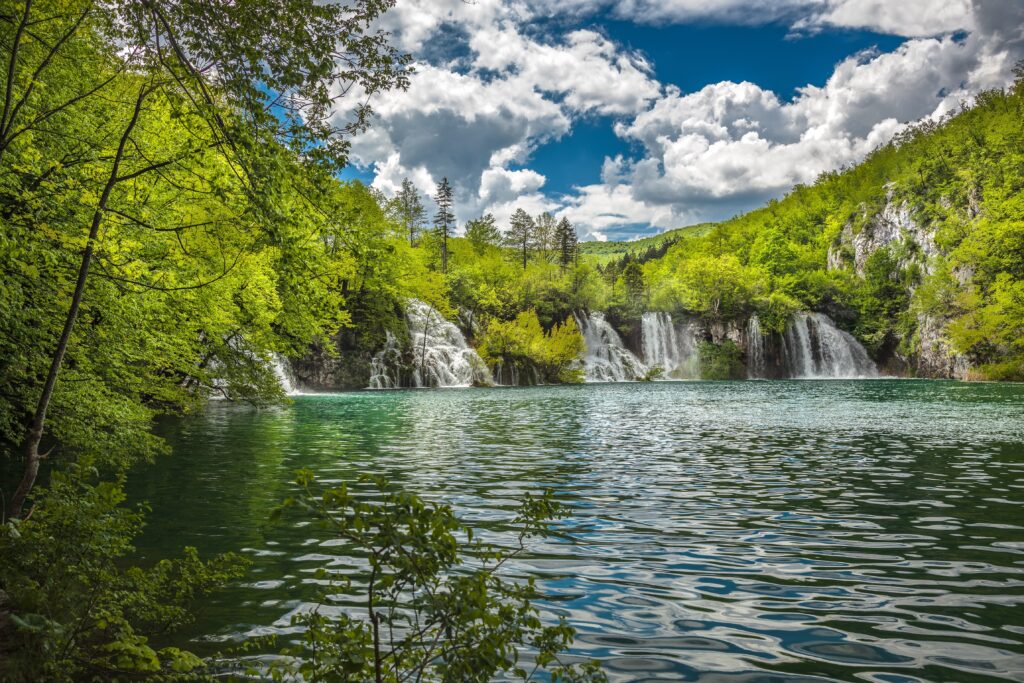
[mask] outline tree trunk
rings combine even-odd
[[[46,418],[60,370],[81,305],[98,234],[111,192],[118,181],[118,175],[126,146],[141,114],[142,105],[151,88],[147,85],[139,93],[132,116],[122,136],[112,165],[110,174],[93,215],[88,238],[79,269],[72,300],[67,313],[61,335],[53,355],[40,397],[23,445],[25,468],[20,484],[9,502],[8,518],[20,517],[26,499],[35,484],[41,462],[46,456],[39,449],[44,431]]]
[[[444,224],[443,230],[442,253],[442,273],[445,274],[447,273],[447,261],[448,253],[447,244],[448,232],[447,223]]]
[[[26,0],[22,18],[15,33],[9,62],[2,114],[0,118],[0,155],[1,158],[7,146],[7,132],[10,125],[8,120],[9,116],[12,124],[14,118],[11,109],[19,56],[19,52],[22,36],[29,22],[32,6],[31,0]]]

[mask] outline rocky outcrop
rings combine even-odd
[[[908,201],[896,199],[894,187],[888,186],[886,202],[881,210],[873,214],[861,214],[860,220],[848,222],[828,252],[828,266],[829,270],[850,269],[863,278],[867,263],[872,254],[883,248],[893,248],[899,259],[900,269],[916,265],[923,275],[933,274],[937,258],[943,255],[935,240],[936,226],[923,223],[916,218],[914,208]],[[921,377],[967,379],[973,370],[969,359],[954,350],[944,334],[949,319],[938,319],[921,314],[916,317],[916,331],[909,339],[899,340],[879,362],[888,373]],[[970,220],[979,214],[978,197],[972,196],[963,211]],[[961,284],[969,283],[972,273],[959,271],[954,273]]]
[[[935,241],[935,230],[933,226],[924,225],[915,219],[912,207],[905,201],[897,202],[890,187],[886,203],[881,211],[873,215],[864,215],[859,230],[854,230],[854,222],[848,222],[843,228],[838,241],[828,251],[828,268],[833,270],[851,267],[859,275],[863,276],[866,264],[870,256],[880,249],[895,245],[912,246],[906,250],[903,266],[912,260],[920,262],[929,274],[932,260],[941,253]]]
[[[907,359],[913,369],[915,376],[937,378],[970,379],[972,372],[971,364],[966,357],[952,349],[944,334],[946,321],[941,321],[925,316],[919,316],[916,343],[916,352],[913,357]]]
[[[404,346],[408,346],[409,335],[401,302],[367,298],[354,300],[351,308],[352,324],[344,328],[330,340],[329,346],[313,345],[304,357],[288,359],[294,382],[298,388],[319,391],[338,391],[367,388],[373,373],[374,355],[392,338]]]

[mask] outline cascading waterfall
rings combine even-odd
[[[406,316],[410,337],[411,378],[413,387],[455,387],[490,383],[490,375],[484,362],[468,344],[458,327],[447,320],[430,305],[418,300],[413,299],[408,302]],[[392,337],[392,348],[387,347],[375,356],[375,365],[371,382],[371,388],[387,388],[399,386],[399,371],[402,354]],[[374,387],[374,378],[378,385]]]
[[[288,361],[284,356],[274,353],[271,359],[271,367],[283,392],[287,395],[294,395],[298,393],[295,384],[294,376]]]
[[[693,377],[697,375],[697,355],[696,332],[692,323],[688,321],[677,326],[674,322],[670,314],[662,312],[649,312],[642,315],[641,323],[643,360],[648,368],[661,367],[665,377],[676,378]]]
[[[594,312],[589,315],[582,313],[576,313],[577,324],[584,337],[585,347],[585,354],[583,359],[585,380],[589,382],[617,382],[634,380],[643,376],[647,370],[643,362],[631,351],[627,348],[618,334],[606,320],[602,312]]]
[[[759,318],[756,313],[749,318],[746,331],[747,343],[747,364],[748,378],[765,378],[766,371],[765,339],[763,335]]]
[[[461,331],[431,306],[419,300],[410,300],[405,311],[410,340],[407,347],[389,331],[383,348],[372,358],[369,389],[389,389],[403,387],[454,387],[478,384],[540,384],[537,368],[497,367],[492,375],[480,357],[467,343]],[[585,382],[620,382],[641,379],[654,367],[660,367],[665,378],[678,379],[699,377],[698,340],[701,334],[700,324],[690,319],[676,324],[668,313],[646,312],[641,319],[640,356],[630,350],[602,312],[575,313],[577,324],[584,338],[585,350],[582,360]],[[748,378],[766,378],[785,368],[783,375],[798,378],[848,378],[877,376],[877,369],[865,350],[851,335],[837,328],[831,319],[822,313],[795,313],[782,335],[765,335],[756,313],[747,320],[746,337]],[[275,358],[275,370],[286,392],[294,393],[293,381],[285,363]]]
[[[536,366],[529,365],[521,369],[515,364],[504,365],[500,360],[495,367],[493,373],[493,383],[498,386],[538,386],[543,384],[542,378]]]
[[[398,341],[390,330],[388,330],[384,347],[371,359],[371,376],[369,382],[369,389],[393,389],[401,386],[401,379],[400,370],[402,362],[402,350]]]
[[[829,316],[819,313],[806,313],[800,312],[791,318],[783,336],[783,346],[790,376],[800,378],[839,378],[872,377],[878,375],[877,368],[861,344],[850,334],[837,328]]]
[[[643,314],[641,322],[642,330],[642,344],[643,360],[648,367],[659,366],[667,374],[679,365],[679,350],[678,337],[670,315],[662,312],[649,312]]]

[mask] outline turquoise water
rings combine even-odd
[[[148,558],[165,557],[187,543],[207,552],[235,549],[256,562],[247,581],[209,600],[198,624],[183,636],[204,652],[246,635],[288,631],[288,618],[315,596],[314,570],[359,565],[299,520],[268,526],[267,513],[290,492],[291,472],[306,466],[326,480],[352,479],[359,472],[383,473],[409,490],[453,504],[461,516],[481,527],[508,517],[522,493],[550,487],[574,510],[559,537],[540,542],[512,570],[541,578],[548,615],[565,615],[579,631],[574,652],[601,659],[612,680],[782,681],[787,680],[926,681],[1024,680],[1024,386],[883,380],[590,385],[541,388],[374,392],[299,397],[286,409],[258,410],[216,403],[203,415],[160,425],[175,452],[134,477],[132,494],[154,508],[138,552]]]

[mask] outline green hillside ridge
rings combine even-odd
[[[798,186],[781,201],[714,226],[706,234],[672,246],[664,256],[643,265],[651,307],[728,319],[756,311],[771,328],[780,329],[791,312],[806,308],[827,312],[865,344],[876,359],[908,374],[1016,379],[1024,377],[1024,121],[1024,85],[1020,77],[1011,92],[983,92],[973,106],[940,122],[913,126],[850,170],[823,174],[812,187]]]
[[[690,226],[632,242],[558,243],[553,217],[516,211],[513,229],[503,232],[488,215],[469,224],[466,238],[447,238],[437,230],[424,230],[412,240],[386,238],[387,249],[369,270],[382,276],[346,299],[352,323],[341,333],[337,359],[307,359],[300,379],[329,388],[367,386],[372,358],[388,334],[402,336],[401,303],[411,297],[428,302],[450,320],[458,322],[492,370],[514,368],[547,381],[571,380],[576,310],[603,311],[622,336],[636,346],[643,312],[660,311],[696,320],[708,342],[730,354],[731,374],[741,375],[745,324],[756,313],[765,333],[780,333],[796,311],[821,311],[857,338],[886,373],[908,376],[1001,379],[1024,379],[1024,208],[1019,190],[1024,186],[1024,129],[1020,80],[1012,90],[981,93],[975,105],[941,121],[913,126],[850,169],[822,174],[812,186],[796,186],[785,198],[721,223]],[[396,223],[394,202],[384,201],[384,212]],[[404,273],[396,281],[387,273]]]
[[[580,242],[579,246],[580,254],[584,255],[598,263],[606,263],[620,258],[627,254],[641,255],[649,251],[665,247],[667,243],[674,243],[680,240],[704,235],[713,227],[714,223],[702,223],[673,229],[654,235],[627,241],[588,241]]]

